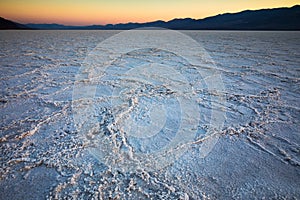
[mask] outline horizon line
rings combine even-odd
[[[139,24],[155,22],[160,21],[165,22],[169,22],[173,20],[180,19],[185,19],[202,20],[208,18],[217,16],[221,15],[230,14],[235,14],[247,11],[269,10],[273,9],[288,8],[292,8],[298,6],[300,6],[300,4],[295,4],[295,5],[288,7],[276,7],[270,8],[252,9],[248,9],[242,10],[235,12],[226,12],[208,16],[201,18],[183,17],[175,17],[168,20],[156,19],[157,20],[138,22],[131,21],[125,22],[112,23],[100,24],[92,24],[76,25],[66,24],[57,22],[39,23],[31,23],[33,22],[26,23],[22,23],[16,20],[12,20],[4,17],[0,17],[5,19],[8,20],[13,21],[17,23],[25,25],[28,24],[40,24],[51,25],[51,24],[67,26],[79,27],[92,26],[105,26],[109,25],[128,24],[132,23],[135,24]]]

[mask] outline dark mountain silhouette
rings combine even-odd
[[[181,19],[174,19],[166,22],[161,20],[157,21],[150,22],[144,23],[134,23],[112,24],[102,25],[80,26],[68,26],[57,24],[26,24],[26,26],[35,29],[49,29],[54,30],[58,29],[63,30],[124,30],[138,28],[157,27],[161,28],[165,28],[177,30],[300,30],[300,5],[295,5],[295,6],[288,8],[262,9],[260,10],[248,10],[236,13],[227,13],[201,19],[196,20],[196,19],[187,18]]]
[[[289,8],[264,9],[252,11],[248,10],[237,13],[228,13],[206,18],[197,20],[189,18],[181,19],[174,19],[170,21],[166,22],[162,21],[158,21],[146,23],[131,23],[125,24],[107,25],[102,28],[111,29],[128,29],[144,27],[159,27],[171,29],[190,30],[300,30],[300,6],[298,5]]]
[[[1,17],[0,18],[0,30],[16,29],[32,29],[30,28],[25,25],[21,24],[5,19]]]
[[[53,23],[51,24],[36,24],[30,23],[32,24],[26,24],[26,26],[27,26],[34,29],[39,29],[46,30],[44,29],[57,30],[70,29],[74,26],[69,26],[58,24]]]

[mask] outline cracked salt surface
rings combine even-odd
[[[92,143],[90,151],[98,160],[113,168],[122,171],[133,171],[138,168],[142,168],[148,171],[154,171],[170,165],[184,153],[195,140],[201,143],[202,148],[201,157],[205,157],[212,149],[218,138],[216,132],[220,130],[225,118],[224,112],[214,108],[215,103],[224,103],[224,87],[221,80],[221,76],[215,71],[213,62],[199,44],[185,35],[175,31],[165,30],[132,30],[120,33],[102,42],[91,52],[87,56],[82,67],[79,71],[74,85],[73,102],[74,122],[80,134]],[[212,101],[210,110],[204,114],[209,118],[206,131],[197,124],[205,125],[199,117],[200,109],[198,100],[200,93],[196,90],[202,90],[216,93],[208,98]],[[103,115],[102,109],[111,116],[106,131],[101,128],[102,121],[107,117]],[[103,97],[101,88],[96,94],[98,86],[114,86],[111,90],[107,89]],[[195,139],[198,131],[206,132],[205,139]],[[140,115],[142,111],[144,120],[132,116]],[[200,66],[209,63],[210,66],[204,69]],[[101,102],[90,101],[100,99]]]
[[[98,44],[119,32],[113,31],[2,31],[0,39],[0,80],[1,84],[0,111],[1,115],[0,136],[0,199],[128,199],[271,199],[298,199],[300,192],[299,184],[300,178],[299,94],[300,35],[296,32],[237,32],[189,31],[183,32],[198,42],[210,55],[215,64],[215,69],[222,74],[222,80],[226,90],[222,92],[207,89],[206,84],[212,84],[209,79],[197,75],[197,70],[172,52],[152,48],[126,53],[116,59],[107,69],[107,75],[97,80],[97,88],[92,99],[84,100],[78,99],[78,104],[92,111],[98,124],[83,137],[73,119],[74,105],[73,87],[86,57]],[[163,128],[176,129],[181,111],[176,97],[190,97],[200,110],[198,114],[196,132],[185,148],[174,161],[163,167],[155,170],[139,165],[138,166],[111,164],[91,154],[91,149],[103,144],[108,146],[103,146],[107,161],[129,160],[131,155],[119,153],[133,151],[132,158],[136,159],[135,154],[150,156],[164,147],[174,138],[173,131],[166,134],[154,134]],[[192,90],[185,90],[157,82],[156,71],[163,71],[162,65],[154,65],[147,74],[141,75],[144,67],[154,62],[178,68],[175,72],[188,78],[182,79],[184,89],[186,80],[194,86]],[[210,137],[218,136],[218,141],[206,158],[201,156],[206,138],[212,110],[216,113],[226,112],[226,120],[221,130],[216,129]],[[211,61],[207,60],[200,67],[209,73]],[[226,101],[217,101],[220,95],[226,96]],[[111,123],[121,114],[117,126]],[[123,128],[123,135],[112,134]],[[113,53],[106,49],[101,49],[109,54]],[[150,74],[146,80],[140,78]],[[156,136],[158,143],[152,143]],[[112,149],[110,144],[115,145],[116,149]],[[127,114],[123,112],[131,107]],[[146,136],[140,133],[147,131]]]

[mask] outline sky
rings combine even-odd
[[[300,4],[300,0],[105,0],[20,0],[0,0],[0,16],[20,23],[56,23],[68,25],[81,25],[104,24],[109,24],[133,22],[146,22],[158,20],[168,21],[174,18],[189,18],[201,19],[206,17],[229,12],[236,12],[249,9],[273,8],[280,7],[290,7],[297,4]]]

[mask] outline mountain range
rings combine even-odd
[[[5,19],[1,17],[0,18],[0,30],[11,29],[30,29],[32,28],[28,27],[25,25],[18,23]]]
[[[184,18],[180,19],[177,18],[169,21],[164,21],[160,20],[151,22],[141,23],[125,23],[101,25],[79,26],[69,26],[58,24],[20,24],[0,17],[0,29],[29,29],[52,30],[125,30],[137,28],[157,27],[178,30],[300,30],[300,5],[296,5],[289,8],[279,8],[255,10],[247,10],[236,13],[227,13],[201,19]]]

